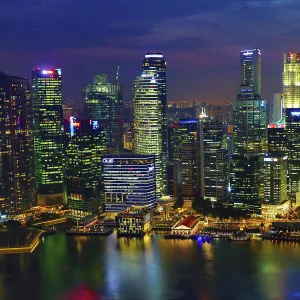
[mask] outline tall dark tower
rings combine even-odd
[[[32,129],[32,110],[30,93],[28,81],[24,78],[15,77],[0,73],[0,201],[0,209],[10,214],[19,213],[33,205],[35,200],[34,185],[33,142]]]
[[[143,62],[143,66],[142,70],[147,73],[155,75],[155,77],[159,87],[159,94],[158,96],[161,103],[161,109],[162,143],[162,177],[164,188],[167,184],[167,175],[168,153],[168,139],[167,116],[167,97],[166,74],[166,62],[162,53],[151,52],[146,54]]]
[[[34,128],[35,165],[38,204],[43,205],[60,204],[64,202],[64,172],[63,137],[63,118],[62,95],[62,82],[61,69],[42,69],[38,68],[32,71],[32,94],[33,106]]]

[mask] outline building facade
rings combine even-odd
[[[35,166],[37,194],[37,201],[39,205],[63,204],[64,200],[64,174],[63,135],[63,118],[62,95],[62,76],[61,69],[42,69],[38,68],[32,71],[32,96],[33,108],[34,130]]]
[[[159,98],[161,86],[159,84],[156,79],[157,76],[150,73],[144,73],[134,81],[133,92],[134,118],[134,152],[137,154],[146,154],[155,156],[156,180],[157,195],[163,192],[164,186],[164,178],[166,175],[164,172],[162,163],[163,149],[162,124],[162,106],[161,99]]]
[[[287,139],[288,168],[288,193],[291,200],[296,201],[296,193],[299,192],[300,172],[300,108],[287,108],[285,111],[285,119]]]
[[[153,155],[123,154],[121,155],[105,155],[102,160],[103,168],[103,178],[104,200],[105,211],[110,212],[119,212],[131,206],[143,206],[153,208],[156,206],[156,202],[155,165],[155,159]]]
[[[32,127],[33,123],[32,114],[32,104],[29,84],[26,79],[7,75],[0,72],[0,211],[10,214],[20,213],[24,210],[29,208],[35,204],[34,169],[34,156]]]
[[[66,182],[66,189],[67,205],[71,212],[71,216],[77,218],[81,218],[94,213],[99,209],[101,180],[101,174],[102,158],[106,150],[105,132],[100,127],[98,121],[87,119],[81,120],[71,116],[69,120],[64,120],[65,132],[66,136],[65,140],[66,166],[65,170]]]
[[[204,199],[214,202],[217,201],[221,202],[225,201],[228,195],[228,153],[226,149],[226,139],[224,127],[222,122],[218,121],[211,117],[209,117],[200,119],[200,172],[201,182],[203,186],[201,189]]]
[[[300,108],[300,53],[289,52],[284,54],[284,60],[283,83],[283,108]]]
[[[93,120],[98,120],[103,128],[105,129],[106,135],[107,151],[111,153],[119,153],[123,151],[123,96],[121,86],[117,80],[113,83],[109,83],[106,74],[103,74],[94,76],[94,84],[87,84],[83,86],[84,108],[85,117],[89,118]]]
[[[264,204],[271,204],[275,205],[283,203],[287,200],[287,156],[280,154],[276,154],[270,155],[269,153],[264,159]]]

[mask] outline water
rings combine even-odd
[[[210,244],[197,244],[197,241],[183,240],[164,240],[162,236],[153,234],[142,239],[117,238],[113,235],[106,237],[67,237],[62,233],[57,235],[46,237],[32,254],[0,256],[0,299],[45,300],[63,299],[67,292],[78,287],[81,283],[85,283],[89,288],[96,292],[101,300],[109,299],[148,300],[186,299],[207,300],[213,299],[230,300],[240,299],[244,300],[287,299],[300,299],[300,245],[296,244],[280,243],[275,244],[270,241],[253,241],[237,244],[224,240],[215,241]]]

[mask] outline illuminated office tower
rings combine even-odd
[[[289,53],[284,54],[284,61],[283,82],[283,108],[300,108],[300,53],[289,52]]]
[[[67,204],[72,216],[76,218],[81,218],[93,213],[99,209],[100,184],[101,180],[101,174],[102,158],[106,150],[105,132],[99,127],[99,122],[94,120],[86,119],[81,120],[71,116],[69,119],[64,121],[65,131],[66,136],[65,140],[66,142],[65,146],[66,160],[65,172],[66,180],[66,190]]]
[[[162,167],[162,152],[163,148],[162,129],[162,104],[159,96],[161,93],[161,85],[156,81],[157,76],[155,74],[143,72],[141,76],[137,77],[133,85],[133,95],[134,117],[134,152],[137,154],[149,154],[155,156],[156,180],[157,194],[159,195],[162,191],[164,187],[164,182],[163,177],[167,177]]]
[[[218,201],[221,202],[225,201],[228,193],[228,152],[225,147],[226,143],[226,139],[224,127],[222,122],[218,121],[211,117],[207,117],[200,120],[200,172],[201,194],[205,199],[214,202]]]
[[[64,175],[63,136],[63,119],[62,96],[62,80],[61,69],[42,69],[38,68],[32,71],[32,94],[33,108],[34,130],[35,166],[35,170],[37,190],[37,200],[39,205],[45,205],[60,204],[64,202]]]
[[[162,153],[161,158],[162,178],[163,186],[166,187],[167,179],[167,175],[166,177],[167,172],[168,156],[168,139],[167,116],[167,96],[166,73],[166,62],[162,53],[152,52],[154,53],[147,53],[143,61],[142,71],[150,74],[155,75],[155,79],[159,87],[158,88],[159,92],[158,97],[161,106],[160,110],[161,116],[161,124],[162,146]]]
[[[103,166],[103,179],[105,212],[119,212],[131,206],[140,206],[152,208],[156,207],[156,195],[155,172],[155,160],[153,155],[124,154],[114,155],[105,155],[102,160]]]
[[[268,204],[272,204],[276,205],[285,202],[287,199],[287,156],[280,154],[268,154],[264,159],[264,203]]]
[[[84,108],[85,116],[91,119],[100,121],[102,127],[105,128],[106,135],[107,151],[113,153],[118,153],[123,151],[123,96],[121,86],[118,81],[118,74],[114,83],[109,83],[106,74],[103,74],[94,76],[94,84],[86,84],[83,86]]]
[[[266,128],[266,101],[260,99],[260,95],[254,94],[254,89],[249,86],[239,86],[239,91],[237,99],[233,104],[234,116],[234,154],[251,154],[258,155],[256,154],[264,155],[267,143],[266,139],[267,135]]]
[[[261,99],[261,54],[259,49],[241,51],[240,58],[240,68],[241,72],[240,81],[237,98],[233,105],[234,124],[233,129],[233,138],[234,154],[230,159],[230,198],[233,203],[240,204],[249,209],[253,206],[258,207],[260,199],[263,197],[263,181],[262,183],[263,158],[267,149],[266,110],[266,101]]]
[[[32,106],[28,80],[27,79],[6,75],[0,71],[0,211],[10,214],[19,213],[26,209],[30,208],[35,202],[34,175],[34,160],[32,128]]]
[[[287,108],[285,111],[285,119],[287,139],[288,168],[288,194],[291,199],[295,201],[296,194],[299,190],[300,172],[300,108]]]
[[[286,155],[287,153],[287,134],[285,128],[285,124],[284,119],[282,119],[278,122],[269,124],[267,129],[268,133],[268,154],[270,155],[275,154],[279,154]]]
[[[240,53],[240,85],[249,86],[253,87],[253,93],[257,95],[261,95],[261,51],[258,49],[253,49],[251,50],[242,50]]]

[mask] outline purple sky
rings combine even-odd
[[[281,92],[281,77],[284,51],[300,51],[300,0],[294,0],[128,0],[110,0],[106,1],[94,0],[3,0],[0,9],[1,42],[0,55],[1,70],[11,75],[25,76],[31,78],[31,71],[35,66],[63,68],[65,99],[74,99],[74,106],[81,107],[81,84],[92,82],[93,76],[98,73],[106,73],[113,79],[117,63],[121,65],[120,80],[124,87],[125,101],[131,98],[131,85],[134,78],[139,75],[144,54],[149,51],[160,51],[164,53],[168,69],[168,100],[192,99],[215,100],[230,100],[235,98],[239,81],[239,50],[256,47],[262,49],[262,87],[263,95],[266,99],[274,92]]]

